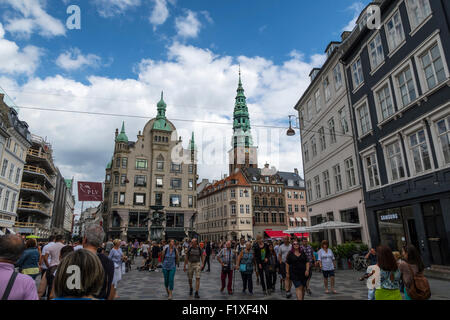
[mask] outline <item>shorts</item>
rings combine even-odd
[[[334,270],[327,271],[323,270],[322,271],[324,278],[334,277],[335,276],[334,271]]]
[[[297,288],[301,286],[304,287],[306,287],[306,279],[304,280],[292,280],[292,282],[295,288]]]
[[[191,279],[193,278],[195,272],[196,279],[200,279],[201,275],[201,269],[200,262],[196,262],[194,263],[189,263],[188,266],[188,278]]]
[[[286,279],[286,265],[283,261],[280,265],[280,267],[279,272],[282,278],[282,279]]]

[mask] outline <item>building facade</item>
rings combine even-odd
[[[194,134],[189,142],[188,148],[183,148],[181,137],[177,136],[176,127],[165,117],[166,105],[161,95],[161,99],[157,106],[157,117],[149,121],[145,126],[143,132],[139,132],[136,142],[129,141],[123,124],[121,134],[116,129],[115,146],[113,157],[106,170],[105,189],[105,199],[103,205],[103,211],[105,218],[104,226],[107,231],[109,237],[146,240],[150,238],[149,229],[151,224],[150,215],[152,206],[164,206],[163,211],[165,215],[164,228],[164,238],[184,239],[192,228],[192,218],[196,210],[196,200],[197,170]],[[179,155],[178,159],[172,158],[173,154]]]
[[[0,178],[0,233],[15,233],[14,227],[17,220],[17,209],[22,179],[27,151],[31,144],[31,136],[26,123],[19,120],[18,115],[15,109],[8,106],[4,101],[4,95],[0,93],[0,161],[1,165]]]
[[[252,206],[251,187],[242,172],[238,169],[236,173],[224,179],[212,183],[206,186],[198,195],[198,216],[196,220],[196,231],[200,236],[201,241],[207,239],[216,242],[230,240],[238,240],[242,238],[249,240],[253,239]]]
[[[338,230],[331,230],[327,232],[311,233],[312,241],[320,241],[326,238],[333,244],[338,244],[349,241],[360,241],[370,244],[362,187],[359,175],[357,158],[352,131],[351,114],[347,94],[347,87],[338,49],[342,43],[332,41],[326,48],[327,59],[322,67],[313,69],[310,75],[311,83],[296,105],[299,115],[307,199],[309,225],[313,226],[326,221],[340,221],[360,224],[361,228]]]
[[[308,221],[306,198],[306,192],[304,180],[299,175],[298,169],[294,169],[294,172],[277,172],[284,184],[284,190],[286,205],[285,203],[286,213],[286,220],[288,228],[289,229],[297,227],[306,226]]]
[[[374,245],[385,244],[398,251],[404,244],[412,244],[419,248],[427,265],[450,265],[450,75],[449,71],[450,41],[449,27],[450,7],[447,0],[380,0],[375,2],[381,8],[381,29],[368,29],[366,25],[368,13],[364,11],[358,20],[358,25],[342,47],[346,76],[348,80],[357,150],[362,171],[365,201],[370,234]]]

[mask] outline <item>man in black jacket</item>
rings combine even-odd
[[[258,235],[256,239],[257,240],[254,249],[255,258],[258,269],[259,276],[264,295],[267,295],[266,287],[266,283],[269,284],[268,261],[269,249],[267,244],[263,242],[261,235]]]
[[[202,269],[203,272],[207,264],[208,265],[208,269],[207,272],[210,272],[210,257],[212,250],[211,246],[210,241],[209,242],[207,238],[205,241],[205,252],[206,256],[205,259],[205,263]]]

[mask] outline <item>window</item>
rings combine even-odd
[[[435,44],[434,46],[427,50],[420,57],[420,61],[423,74],[425,78],[427,88],[430,90],[435,87],[442,82],[446,80],[446,76],[444,66],[438,44]]]
[[[283,224],[285,223],[284,214],[280,212],[279,215],[279,221],[282,225]]]
[[[354,167],[353,160],[354,159],[350,158],[346,160],[345,161],[345,168],[346,172],[347,180],[348,187],[352,187],[352,186],[356,185],[355,172]]]
[[[263,200],[263,206],[267,206],[268,202],[267,203],[267,198],[264,197],[262,200]]]
[[[232,199],[236,198],[236,193],[235,189],[231,189],[230,191],[230,195]]]
[[[193,180],[191,179],[189,179],[188,184],[188,188],[189,190],[193,190]]]
[[[384,61],[384,56],[383,47],[382,45],[380,33],[378,33],[375,37],[368,45],[370,61],[371,65],[371,69],[374,70]]]
[[[315,93],[316,112],[319,113],[321,110],[321,102],[320,89],[318,89]]]
[[[10,191],[8,190],[6,190],[5,197],[3,205],[3,210],[6,211],[7,211],[9,201]]]
[[[430,155],[427,144],[424,130],[419,130],[419,131],[409,136],[409,145],[411,156],[414,164],[415,174],[420,173],[431,169],[431,160]]]
[[[238,190],[240,191],[240,196],[241,198],[244,197],[244,190],[242,189]]]
[[[158,159],[157,162],[157,167],[156,167],[158,171],[160,171],[164,170],[164,158],[163,160],[161,156],[161,159]]]
[[[438,121],[437,121],[436,125],[438,130],[438,137],[440,149],[443,155],[445,164],[449,164],[450,162],[450,116],[447,116],[447,117]]]
[[[247,204],[246,207],[246,213],[249,214],[250,214],[250,205]]]
[[[288,204],[288,213],[291,214],[293,213],[293,209],[292,204]]]
[[[188,196],[188,207],[191,208],[193,207],[193,196]]]
[[[376,155],[377,154],[373,153],[366,157],[365,156],[366,171],[367,169],[368,179],[368,183],[370,188],[373,188],[380,185],[380,183],[377,165]]]
[[[307,182],[307,200],[308,202],[312,201],[313,197],[312,199],[312,184],[310,180],[308,181]]]
[[[118,202],[118,192],[114,192],[113,197],[113,204],[117,204]]]
[[[240,206],[240,213],[243,214],[244,214],[245,210],[244,212],[244,206],[242,203]]]
[[[17,154],[18,145],[16,142],[14,145],[13,153],[16,154]]]
[[[319,176],[315,176],[317,177],[314,177],[315,190],[316,194],[316,199],[320,199],[321,197],[320,180]]]
[[[400,179],[405,177],[405,171],[402,158],[400,142],[396,140],[396,142],[390,144],[386,146],[387,163],[390,170],[390,177],[392,181],[396,181]]]
[[[17,168],[15,179],[15,184],[19,184],[20,183],[20,179],[21,169],[19,168]]]
[[[181,207],[181,195],[170,195],[170,207]]]
[[[354,90],[360,86],[364,81],[363,72],[360,58],[359,58],[351,65],[353,84],[353,88]]]
[[[310,100],[312,99],[308,100],[307,105],[307,111],[308,117],[308,121],[311,121],[313,117],[312,100]]]
[[[276,219],[277,214],[276,213],[272,213],[271,215],[272,221],[272,223],[276,223],[277,221],[277,217]]]
[[[342,180],[340,166],[339,164],[333,167],[333,171],[335,184],[336,192],[338,192],[342,191]]]
[[[146,194],[135,193],[134,196],[134,202],[133,200],[134,205],[145,205],[146,195]]]
[[[162,200],[163,195],[160,193],[155,193],[155,205],[157,205],[161,206],[163,201]]]
[[[303,130],[304,126],[304,108],[301,108],[299,112],[299,115],[300,125]]]
[[[416,29],[431,13],[431,9],[430,7],[429,0],[406,0],[406,5],[408,12],[409,17],[412,30]]]
[[[115,185],[119,185],[119,175],[115,175],[114,178],[114,183]]]
[[[16,199],[17,195],[16,193],[13,193],[12,196],[10,210],[10,212],[14,212],[15,207],[16,203]]]
[[[299,206],[297,203],[294,207],[295,212],[299,212]]]
[[[136,169],[140,170],[144,170],[148,168],[148,161],[144,159],[136,159]]]
[[[382,119],[385,120],[394,114],[394,108],[390,92],[389,86],[390,85],[386,84],[381,89],[376,92],[377,102],[379,107],[381,111]]]
[[[171,167],[171,171],[174,172],[181,172],[181,164],[178,164],[172,163]]]
[[[263,213],[263,219],[264,223],[268,223],[269,221],[268,217],[268,213]]]
[[[305,205],[301,205],[301,212],[305,212],[306,210]]]
[[[13,181],[13,177],[15,165],[12,162],[10,168],[8,178],[8,180],[12,181],[11,182]]]
[[[340,64],[337,64],[333,70],[333,74],[335,85],[335,90],[338,91],[342,86],[342,76],[341,71]]]
[[[126,169],[127,168],[128,158],[122,158],[122,168]]]
[[[331,189],[330,185],[329,174],[328,170],[324,172],[323,173],[324,186],[325,192],[325,196],[327,196],[331,194]]]
[[[328,122],[329,129],[330,133],[330,144],[332,144],[336,142],[336,136],[335,127],[334,118],[331,118]]]
[[[163,178],[161,177],[157,177],[156,180],[156,187],[159,188],[163,188]]]
[[[398,95],[400,100],[399,107],[405,107],[417,98],[417,94],[410,66],[408,67],[395,76],[395,80],[398,91]]]
[[[1,176],[5,177],[7,168],[8,166],[8,160],[4,159],[1,173]]]
[[[124,203],[125,205],[125,193],[120,193],[119,204],[123,205]]]
[[[328,102],[330,100],[331,96],[330,85],[328,77],[326,77],[323,82],[324,89],[325,95],[325,101]]]
[[[312,151],[312,157],[315,158],[313,157],[317,156],[317,149],[315,136],[313,135],[311,138],[310,143],[311,141]]]
[[[341,129],[342,133],[346,134],[349,130],[346,114],[346,112],[345,108],[344,108],[339,111],[339,116],[341,127]]]
[[[121,160],[120,162],[121,158],[119,157],[117,157],[116,160],[116,168],[120,168]]]
[[[283,199],[282,198],[278,198],[278,203],[279,207],[282,207],[283,205]]]
[[[126,185],[126,181],[127,179],[126,175],[121,175],[120,182],[121,186],[125,186]]]
[[[231,215],[236,215],[236,206],[237,205],[233,204],[231,206]]]
[[[171,188],[174,189],[181,189],[181,185],[182,183],[181,179],[171,179]]]
[[[291,191],[288,191],[287,194],[287,198],[290,199],[292,198],[292,194]]]
[[[194,165],[190,164],[188,167],[188,173],[192,174],[193,172],[194,174]]]
[[[367,103],[364,103],[364,104],[357,108],[357,114],[360,132],[359,133],[360,136],[367,134],[371,129],[370,119],[369,114]]]
[[[276,198],[271,198],[270,201],[272,207],[275,207],[276,200],[274,199]]]
[[[320,141],[321,151],[324,151],[326,148],[326,144],[324,128],[322,127],[321,127],[318,132],[319,133],[319,137]]]
[[[147,176],[140,175],[136,175],[135,178],[134,186],[135,184],[135,186],[146,187],[147,183],[146,185]]]
[[[106,179],[105,179],[108,184],[111,180],[111,174],[107,174],[106,177]]]
[[[402,43],[405,38],[403,27],[399,11],[397,11],[388,22],[387,22],[385,27],[387,40],[389,47],[390,52],[392,52]]]

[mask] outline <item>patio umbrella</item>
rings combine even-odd
[[[27,238],[25,239],[38,239],[41,237],[34,235],[30,235],[25,237]]]
[[[329,221],[310,227],[310,232],[318,232],[327,230],[344,229],[348,229],[359,228],[363,227],[359,224],[345,222],[339,221]]]
[[[297,227],[295,228],[289,229],[282,232],[289,234],[296,233],[306,233],[310,232],[311,227]]]

